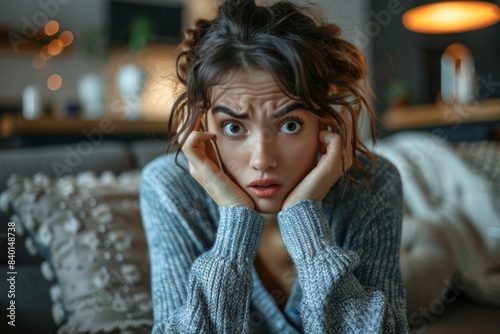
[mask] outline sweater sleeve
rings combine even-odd
[[[220,219],[213,246],[208,250],[204,250],[200,239],[204,239],[202,223],[199,219],[206,215],[200,202],[190,197],[193,191],[193,184],[188,184],[174,180],[165,180],[165,173],[151,168],[146,168],[142,175],[140,195],[141,211],[150,254],[154,319],[153,333],[245,333],[248,329],[250,300],[253,288],[251,269],[260,240],[263,224],[263,217],[255,211],[241,207],[219,207]],[[189,176],[184,175],[180,178],[185,180]]]
[[[305,333],[409,333],[405,312],[405,291],[400,272],[399,261],[399,254],[402,214],[402,192],[399,174],[393,169],[391,174],[381,178],[373,184],[367,200],[363,200],[357,214],[349,223],[353,225],[348,248],[336,245],[335,239],[322,213],[322,203],[318,201],[301,201],[281,212],[278,218],[283,239],[297,270],[297,278],[303,291],[301,314]]]

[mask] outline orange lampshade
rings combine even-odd
[[[500,8],[495,4],[482,1],[442,1],[416,7],[410,10],[403,15],[403,25],[408,29],[415,32],[433,34],[455,33],[479,29],[492,25],[500,21]]]

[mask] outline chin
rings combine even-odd
[[[281,210],[283,202],[284,201],[278,201],[280,202],[270,200],[268,199],[254,199],[255,209],[258,212],[264,214],[278,214]]]

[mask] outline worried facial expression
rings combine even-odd
[[[317,164],[318,136],[320,129],[319,117],[310,112],[297,100],[291,98],[281,91],[271,75],[263,71],[249,72],[236,72],[223,84],[213,88],[211,106],[207,113],[207,131],[217,134],[216,142],[226,174],[251,197],[255,205],[255,209],[262,213],[278,213],[287,196]]]

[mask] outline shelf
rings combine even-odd
[[[477,101],[476,103],[459,108],[453,109],[435,104],[429,104],[390,109],[383,114],[382,119],[383,126],[386,130],[395,131],[424,127],[443,126],[458,126],[462,124],[485,122],[496,122],[500,121],[500,99],[488,99],[490,100]]]
[[[128,135],[167,134],[167,122],[162,120],[155,121],[147,120],[126,120],[107,118],[103,118],[99,120],[69,119],[65,119],[43,118],[35,120],[26,120],[20,115],[15,115],[7,113],[2,115],[0,130],[0,137],[6,138],[14,136],[39,135],[55,136],[56,135],[83,135],[83,131],[100,131],[104,134],[123,135]]]

